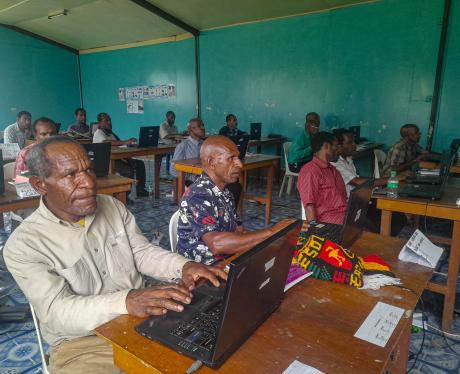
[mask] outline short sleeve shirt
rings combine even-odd
[[[239,218],[235,211],[235,205],[233,196],[227,188],[220,190],[206,173],[203,173],[189,188],[183,195],[179,211],[177,252],[189,259],[209,265],[213,263],[217,260],[203,240],[203,235],[209,232],[235,232],[240,222]]]
[[[343,224],[347,205],[347,199],[345,185],[341,175],[334,166],[314,156],[313,160],[306,164],[301,170],[298,179],[297,187],[300,194],[301,200],[304,206],[311,204],[314,206],[317,221],[336,224]]]
[[[342,177],[346,187],[347,197],[349,197],[352,190],[353,190],[354,186],[349,183],[355,178],[359,178],[356,168],[353,161],[352,157],[342,158],[344,157],[340,156],[336,163],[331,163],[340,173]]]
[[[420,146],[421,145],[408,143],[405,139],[401,139],[400,141],[392,146],[388,152],[386,160],[382,171],[384,176],[389,176],[392,168],[406,163],[415,160],[419,155],[424,154],[429,152]]]

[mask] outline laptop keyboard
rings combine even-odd
[[[219,302],[206,310],[197,314],[190,321],[182,321],[173,329],[169,331],[170,334],[180,338],[184,341],[178,344],[185,347],[184,348],[190,349],[191,344],[201,347],[206,350],[211,351],[215,344],[218,325],[222,311],[223,302]]]

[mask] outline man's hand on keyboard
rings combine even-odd
[[[192,295],[188,289],[182,285],[178,284],[168,284],[166,285],[157,286],[136,290],[131,290],[128,294],[126,300],[126,307],[129,314],[138,317],[146,317],[150,315],[163,315],[169,310],[178,312],[182,312],[184,307],[175,300],[183,304],[190,304]]]

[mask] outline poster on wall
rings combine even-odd
[[[144,114],[144,100],[156,99],[161,98],[170,98],[176,96],[176,88],[174,84],[163,84],[161,85],[149,85],[119,88],[118,93],[119,101],[126,101],[126,107],[127,113],[134,114]]]
[[[124,88],[120,88],[118,89],[119,101],[125,101],[125,90]]]

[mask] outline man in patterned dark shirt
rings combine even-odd
[[[202,175],[194,182],[184,194],[180,206],[180,214],[178,224],[178,238],[177,249],[178,253],[186,257],[205,264],[211,264],[220,258],[247,250],[272,235],[291,222],[291,220],[284,220],[272,227],[251,232],[245,232],[236,212],[233,196],[225,186],[236,181],[242,169],[242,165],[236,145],[229,139],[223,136],[210,136],[202,145],[200,155],[203,171]]]

